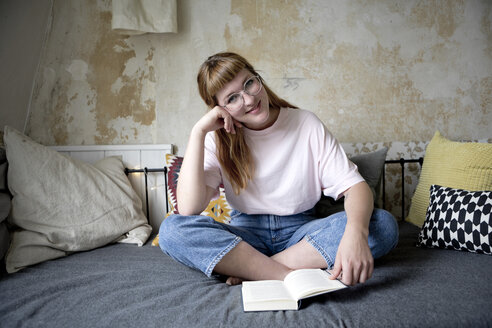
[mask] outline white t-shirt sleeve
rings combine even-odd
[[[219,187],[222,182],[222,177],[220,169],[220,165],[218,159],[216,155],[216,149],[214,132],[211,132],[206,135],[205,141],[204,154],[204,164],[205,184],[210,187],[217,191],[213,198],[217,197],[219,193]]]
[[[354,185],[364,180],[357,170],[357,166],[350,161],[346,155],[343,149],[334,136],[333,136],[322,123],[322,128],[319,143],[320,147],[319,156],[319,176],[321,180],[321,184],[324,195],[334,198],[336,200],[342,196],[342,193]]]

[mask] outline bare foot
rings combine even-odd
[[[241,284],[243,281],[243,279],[235,277],[230,277],[226,280],[226,284],[230,286],[237,285]]]

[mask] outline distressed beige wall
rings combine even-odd
[[[0,97],[1,101],[0,110],[0,145],[3,134],[2,130],[6,124],[23,132],[28,114],[29,104],[32,94],[33,84],[44,42],[52,4],[51,0],[20,1],[16,0],[0,0],[0,64]]]
[[[198,95],[195,79],[198,66],[210,54],[225,50],[237,51],[249,59],[278,94],[301,107],[316,112],[341,141],[414,141],[429,140],[437,128],[451,139],[482,139],[492,137],[492,1],[431,0],[427,1],[388,1],[264,0],[251,1],[231,0],[178,0],[179,33],[125,37],[111,31],[111,1],[55,0],[51,28],[36,81],[28,132],[35,139],[46,144],[174,143],[180,155],[184,152],[190,128],[206,109]]]

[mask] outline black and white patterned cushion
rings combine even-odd
[[[492,191],[469,191],[433,185],[430,188],[430,203],[427,210],[426,219],[420,232],[417,245],[421,246],[453,249],[492,255]]]

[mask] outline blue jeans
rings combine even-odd
[[[319,219],[311,215],[311,211],[289,216],[263,215],[248,215],[233,210],[230,224],[219,223],[206,216],[193,216],[171,215],[162,222],[159,233],[159,245],[164,252],[176,260],[188,266],[203,271],[207,276],[211,276],[215,265],[242,240],[267,256],[271,256],[296,244],[304,238],[326,259],[328,269],[333,267],[339,244],[344,232],[347,219],[345,212],[338,212],[326,218]],[[374,258],[379,258],[387,253],[396,246],[398,239],[398,226],[393,216],[385,210],[375,209],[370,220],[368,243]]]

